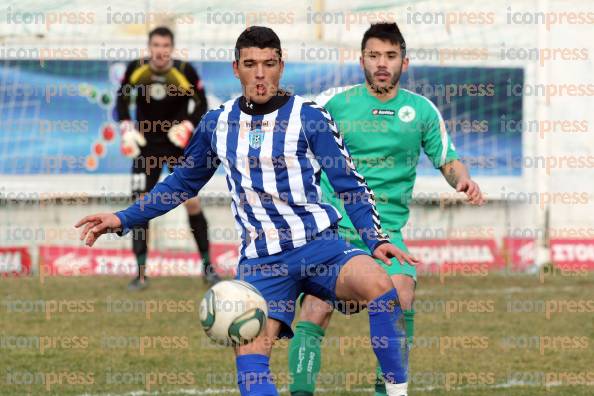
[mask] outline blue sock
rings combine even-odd
[[[396,289],[392,289],[383,295],[370,302],[368,306],[371,339],[374,352],[381,366],[384,378],[388,383],[403,383],[407,382],[408,360],[408,349],[405,330],[405,325],[401,307],[395,303],[398,299]]]
[[[250,354],[246,355],[241,355],[236,357],[236,362],[238,382],[241,396],[278,396],[275,385],[271,382],[269,364],[269,357],[258,354]]]

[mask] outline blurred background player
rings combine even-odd
[[[197,73],[190,63],[173,59],[174,36],[171,30],[165,27],[157,27],[149,33],[149,45],[150,58],[132,61],[128,66],[117,96],[117,110],[121,132],[121,150],[124,155],[133,159],[132,174],[132,193],[136,200],[155,186],[164,166],[171,172],[174,166],[182,164],[184,149],[188,143],[195,127],[207,109],[207,101],[202,83]],[[205,280],[210,283],[215,283],[220,280],[210,264],[207,220],[202,211],[198,196],[185,202],[190,227],[202,258]],[[148,250],[148,225],[135,227],[132,234],[133,242],[133,249],[138,265],[138,275],[129,285],[129,289],[144,289],[148,284],[148,279],[145,275],[145,267]],[[129,109],[132,96],[136,96],[136,122],[132,121]]]
[[[438,108],[427,98],[399,87],[400,75],[408,70],[409,60],[406,56],[406,43],[396,23],[379,23],[371,26],[362,38],[360,63],[367,83],[354,86],[332,96],[324,105],[337,124],[357,168],[375,194],[382,225],[395,245],[408,254],[401,232],[409,217],[409,208],[416,176],[416,168],[422,148],[435,168],[439,169],[449,184],[459,192],[465,192],[470,204],[479,205],[484,202],[479,186],[471,179],[465,166],[459,161]],[[301,313],[289,351],[289,366],[293,381],[290,388],[292,396],[307,396],[313,394],[321,360],[320,343],[333,311],[327,303],[308,294],[303,301]],[[392,259],[393,264],[389,266],[378,260],[391,277],[397,292],[404,315],[408,344],[412,344],[414,316],[413,304],[417,275],[415,265],[418,260],[406,254]],[[349,217],[344,215],[338,226],[340,234],[358,248],[366,249]],[[321,183],[325,199],[344,213],[343,203],[336,195],[328,179],[324,176]],[[376,395],[386,395],[385,385],[378,365]],[[361,125],[372,126],[365,130],[361,130]],[[320,102],[329,96],[322,94]]]

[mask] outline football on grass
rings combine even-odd
[[[202,327],[210,338],[217,343],[223,345],[241,345],[249,342],[259,335],[265,326],[268,311],[266,301],[255,287],[246,282],[238,280],[228,280],[217,283],[206,292],[200,304],[199,315]]]

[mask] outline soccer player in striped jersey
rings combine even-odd
[[[401,232],[409,217],[409,204],[416,177],[416,167],[421,149],[425,152],[435,167],[439,169],[449,184],[458,191],[466,193],[469,203],[480,205],[483,199],[479,186],[470,177],[465,167],[459,160],[439,111],[431,101],[424,97],[399,87],[399,77],[409,68],[405,41],[396,23],[379,23],[371,26],[363,36],[360,63],[367,82],[343,90],[323,99],[325,107],[338,125],[358,169],[379,199],[377,205],[384,229],[389,233],[392,242],[406,253],[392,259],[392,266],[378,261],[390,276],[398,293],[409,345],[413,336],[413,302],[417,276],[415,266],[417,260],[408,254]],[[320,344],[331,317],[332,307],[315,296],[307,296],[303,299],[301,315],[289,351],[289,369],[293,381],[290,387],[292,396],[314,395],[315,381],[320,369],[321,353]],[[339,224],[339,234],[361,249],[365,248],[353,223],[344,215]],[[331,183],[331,177],[322,177],[323,198],[344,213],[344,207],[336,196]],[[386,395],[379,366],[376,395]]]
[[[200,122],[185,153],[188,163],[179,165],[173,173],[135,204],[120,212],[86,216],[75,225],[82,228],[81,237],[90,247],[104,232],[124,232],[170,210],[199,191],[211,177],[220,163],[224,167],[228,187],[232,195],[232,211],[242,238],[237,276],[257,288],[269,304],[269,318],[263,334],[250,343],[236,348],[238,383],[242,395],[278,395],[270,375],[269,358],[275,338],[292,336],[291,324],[295,314],[295,301],[300,292],[317,296],[343,311],[352,312],[367,306],[371,338],[382,340],[371,345],[381,364],[389,396],[401,396],[407,380],[402,345],[406,344],[404,329],[394,325],[402,315],[395,289],[388,275],[364,250],[353,247],[337,234],[336,226],[341,216],[335,207],[321,202],[320,178],[323,170],[328,175],[333,187],[344,199],[346,212],[360,233],[367,249],[388,265],[391,257],[402,254],[383,233],[375,206],[374,195],[356,169],[331,117],[321,106],[279,89],[279,83],[284,67],[279,37],[269,28],[253,26],[246,29],[237,39],[233,69],[242,86],[243,96],[224,103],[221,108],[207,113]]]
[[[135,199],[150,191],[157,183],[164,167],[171,171],[176,164],[183,161],[183,152],[191,136],[195,126],[207,110],[207,101],[201,80],[191,64],[171,57],[174,46],[174,36],[171,30],[165,27],[157,27],[149,33],[149,43],[150,59],[142,59],[130,61],[118,92],[116,107],[122,133],[121,140],[121,150],[124,155],[133,159],[132,170],[132,192]],[[210,265],[208,231],[207,221],[202,211],[198,197],[193,197],[184,203],[188,216],[188,221],[203,262],[204,280],[210,283],[215,283],[220,279]],[[148,284],[145,272],[148,249],[148,223],[135,227],[132,233],[133,249],[138,265],[138,275],[129,285],[130,290],[144,289]],[[136,107],[136,122],[133,123],[129,108],[134,95]]]

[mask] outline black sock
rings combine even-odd
[[[148,248],[147,244],[148,234],[148,227],[134,227],[132,230],[133,247],[133,251],[136,257],[138,267],[145,266],[147,257]]]
[[[209,254],[208,224],[204,215],[202,211],[196,214],[188,216],[189,223],[201,256],[203,261],[204,271],[205,274],[209,273],[212,271]]]

